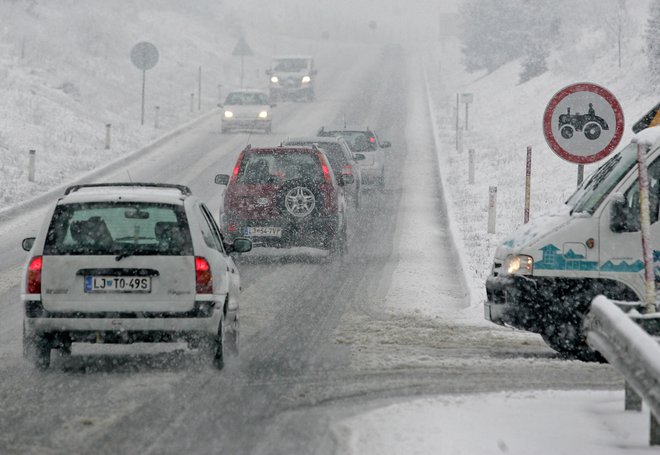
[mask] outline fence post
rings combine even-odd
[[[475,162],[474,164],[475,158],[475,150],[473,149],[469,149],[468,152],[468,182],[470,185],[474,184],[475,180],[475,168],[474,170]]]
[[[104,125],[106,126],[105,146],[105,149],[110,149],[111,145],[111,124],[107,123],[109,124]]]
[[[497,192],[497,186],[489,186],[489,194],[488,217],[488,233],[496,233],[496,214]]]
[[[28,172],[28,181],[33,182],[34,182],[35,176],[35,172],[36,150],[32,149],[29,150]]]
[[[642,411],[642,399],[637,393],[630,385],[627,380],[625,382],[625,403],[624,407],[626,411]]]
[[[159,128],[159,114],[160,108],[159,106],[155,106],[155,115],[154,124],[154,128],[157,129]]]

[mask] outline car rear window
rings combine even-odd
[[[237,183],[246,184],[279,184],[286,181],[300,179],[316,181],[323,181],[323,173],[319,159],[315,154],[298,152],[275,152],[271,153],[257,152],[247,152],[242,159],[237,177]]]
[[[303,146],[313,146],[311,145],[316,144],[323,150],[327,157],[333,171],[335,177],[337,180],[342,173],[342,169],[344,166],[349,164],[348,160],[340,144],[328,142],[324,143],[312,142],[291,142],[286,145]]]
[[[117,255],[121,254],[136,255],[193,255],[192,242],[183,206],[169,204],[125,202],[61,204],[57,206],[50,224],[44,248],[44,255]]]
[[[334,131],[325,131],[321,134],[336,137],[343,137],[354,152],[365,152],[374,151],[377,149],[376,138],[374,134],[368,131],[353,131],[338,130]]]
[[[226,99],[225,104],[230,105],[265,105],[269,104],[268,98],[265,94],[261,93],[237,92],[233,92],[228,95]]]

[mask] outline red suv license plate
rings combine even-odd
[[[259,227],[247,227],[245,230],[245,235],[253,237],[263,237],[267,236],[272,237],[281,237],[282,233],[282,227],[273,227],[261,226]]]

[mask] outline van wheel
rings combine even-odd
[[[563,324],[558,331],[556,331],[551,334],[542,334],[543,340],[554,350],[564,356],[587,362],[596,362],[605,363],[606,361],[600,353],[591,349],[587,343],[585,338],[580,334],[578,329],[573,324]]]
[[[51,355],[51,345],[49,341],[46,337],[39,335],[34,335],[30,336],[26,335],[24,327],[23,332],[23,354],[24,358],[33,364],[35,368],[42,370],[48,369],[50,365]]]

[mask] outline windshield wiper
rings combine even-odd
[[[115,257],[115,260],[118,261],[122,260],[124,258],[134,255],[134,253],[127,252],[123,252]]]

